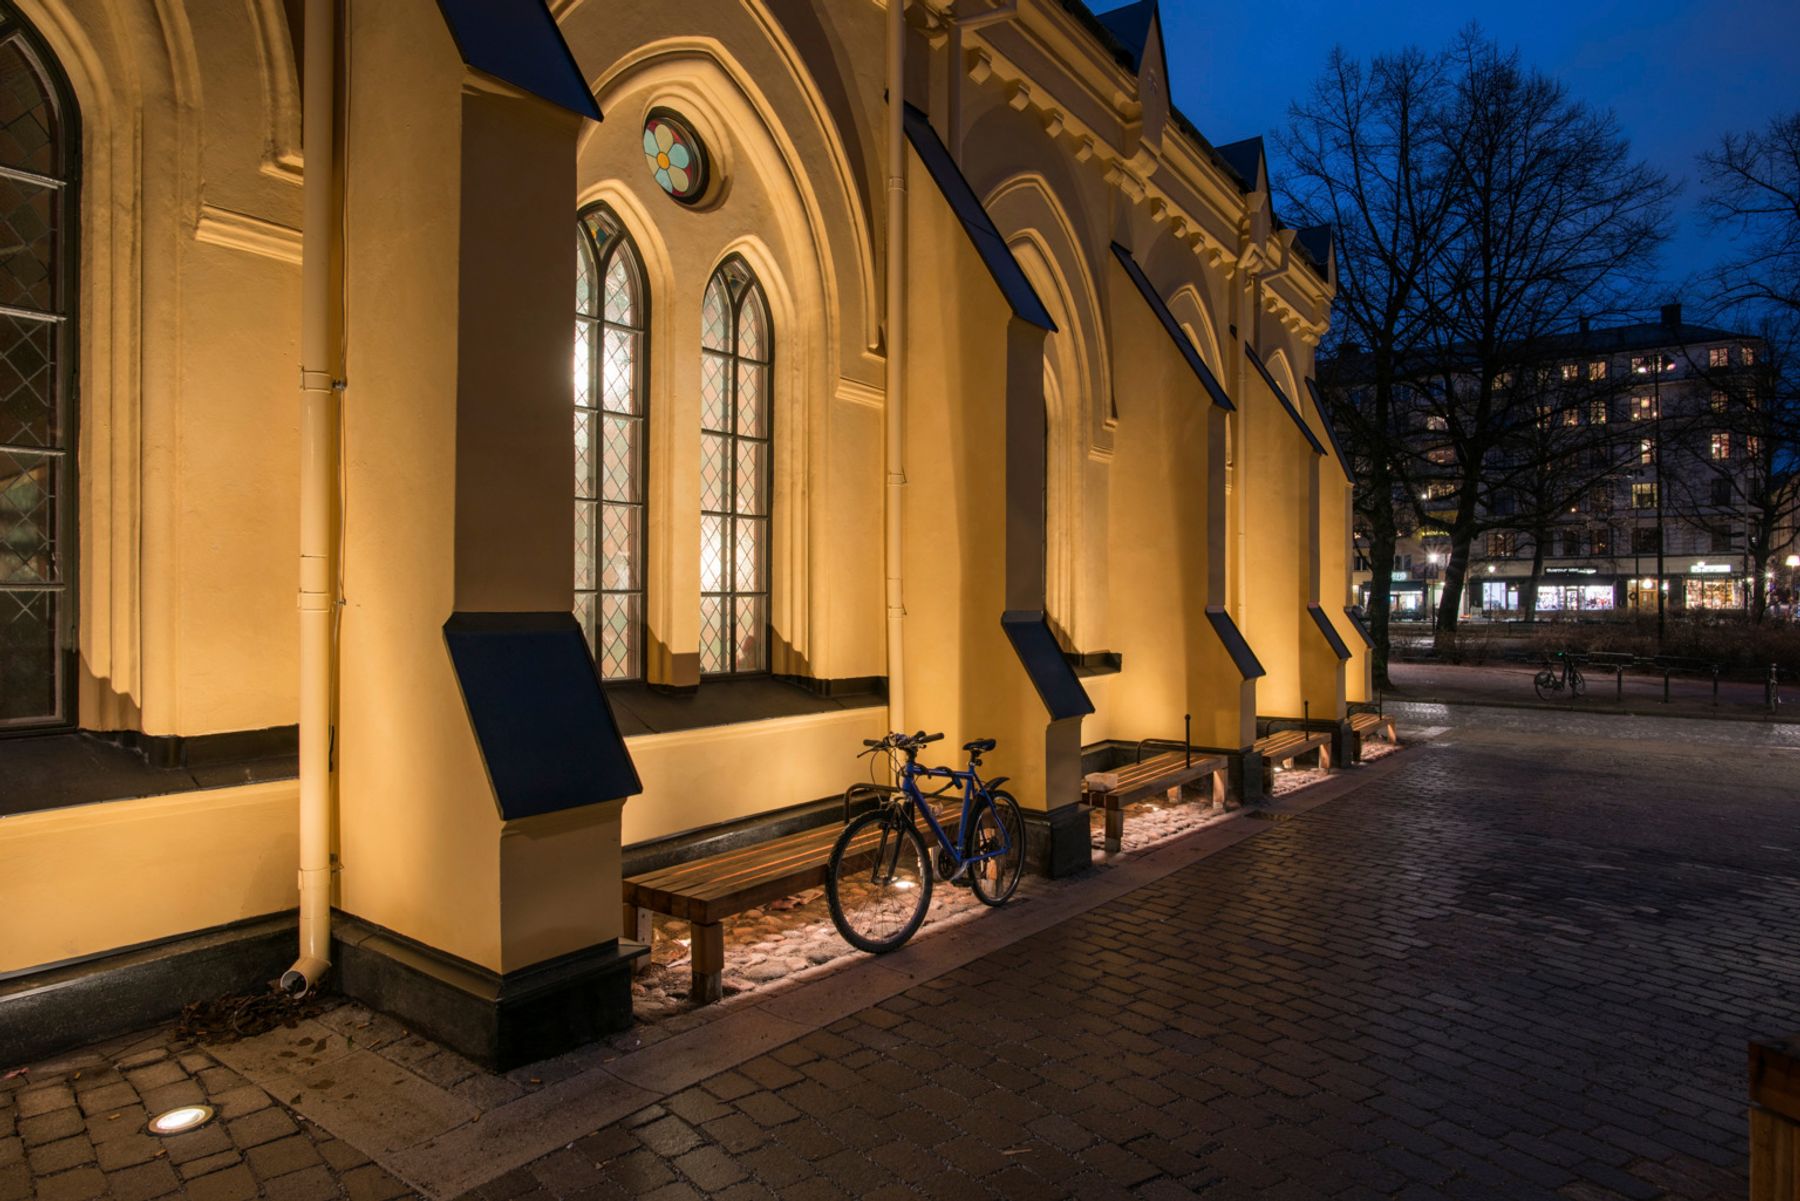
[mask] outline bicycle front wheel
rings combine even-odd
[[[929,907],[933,879],[925,843],[912,823],[889,807],[857,817],[843,831],[833,849],[828,866],[825,889],[832,921],[845,940],[859,950],[880,954],[899,948],[916,932]]]
[[[977,898],[987,906],[1000,906],[1011,896],[1021,878],[1025,857],[1025,835],[1020,810],[1013,798],[1004,791],[989,794],[988,803],[980,805],[974,817],[967,845],[969,855],[993,854],[970,865],[970,884]]]
[[[1578,697],[1584,695],[1585,689],[1585,678],[1577,671],[1571,670],[1569,685],[1572,695]]]
[[[1542,699],[1547,699],[1558,690],[1559,681],[1553,671],[1546,669],[1538,672],[1534,680],[1534,685],[1538,696]]]

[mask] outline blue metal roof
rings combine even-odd
[[[1262,359],[1249,344],[1245,342],[1244,351],[1256,370],[1305,438],[1315,453],[1321,456],[1325,454],[1325,448],[1304,420],[1292,401],[1286,395],[1268,370]]]
[[[904,109],[905,133],[1016,316],[1048,332],[1057,332],[1057,327],[1003,238],[924,112],[909,104]]]
[[[600,121],[603,117],[580,69],[544,0],[438,0],[438,6],[465,64],[584,117]]]
[[[1002,627],[1052,719],[1059,720],[1094,713],[1095,708],[1049,626],[1043,610],[1007,610],[1001,617]]]
[[[1225,609],[1218,606],[1208,606],[1205,610],[1206,618],[1232,660],[1243,680],[1257,679],[1266,675],[1266,671],[1249,646],[1245,638]]]
[[[1340,661],[1346,661],[1352,657],[1350,651],[1318,603],[1309,603],[1308,612]]]
[[[530,817],[639,794],[642,786],[578,624],[570,613],[455,613],[444,626],[444,638],[503,819]]]
[[[1355,480],[1350,463],[1324,404],[1321,394],[1314,378],[1309,376],[1304,381],[1316,411],[1326,432],[1334,452],[1347,480],[1354,484]]]
[[[1234,411],[1235,407],[1220,382],[1207,366],[1194,345],[1130,252],[1121,244],[1114,242],[1111,249],[1171,340],[1183,356],[1208,393],[1214,405],[1227,411]]]

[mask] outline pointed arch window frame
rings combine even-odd
[[[702,680],[767,675],[771,669],[770,539],[773,526],[775,330],[767,294],[754,270],[741,255],[732,254],[709,275],[702,300],[701,457],[700,633],[699,666]],[[726,338],[711,337],[706,310],[715,287],[722,287],[726,298]],[[745,432],[744,380],[757,379],[756,422]],[[708,381],[715,369],[723,375],[721,405],[708,405]],[[745,314],[760,322],[760,346],[745,347]],[[716,491],[708,484],[711,447],[720,447]],[[753,654],[744,655],[746,630],[754,634]],[[709,642],[715,625],[719,629],[716,657]],[[746,490],[746,464],[756,475]],[[709,569],[709,556],[717,553],[719,566]],[[745,564],[751,566],[749,587],[743,578]]]
[[[652,299],[641,253],[617,212],[598,200],[582,207],[577,215],[578,264],[573,408],[575,475],[574,609],[603,680],[612,683],[640,681],[648,677],[647,648],[648,483],[650,423],[648,365]],[[626,408],[617,407],[605,373],[616,362],[609,352],[615,341],[632,346]],[[608,436],[629,431],[630,443],[622,466],[629,488],[609,490]],[[623,265],[632,294],[630,312],[620,315],[609,301],[608,282],[615,265]],[[607,548],[608,530],[625,538],[625,578],[613,574]],[[628,636],[622,663],[605,637],[609,629]],[[623,626],[607,625],[608,605],[627,607]],[[581,555],[585,515],[592,552],[585,572]],[[582,307],[582,273],[592,264],[587,312]],[[581,356],[583,335],[590,333],[585,364]],[[589,419],[589,435],[582,439],[583,416]]]
[[[43,541],[20,552],[0,551],[0,648],[12,662],[0,661],[0,692],[18,696],[16,675],[31,672],[30,650],[14,647],[7,636],[12,625],[43,614],[44,629],[38,655],[46,674],[39,712],[0,712],[0,737],[74,728],[79,718],[77,686],[79,579],[79,401],[77,393],[80,189],[82,136],[79,105],[61,64],[36,30],[6,0],[0,0],[0,47],[13,47],[35,77],[50,123],[44,149],[49,159],[35,163],[0,163],[0,188],[12,190],[15,216],[33,197],[43,196],[47,228],[39,231],[45,269],[39,294],[15,276],[0,288],[0,321],[23,349],[27,339],[36,341],[42,358],[41,429],[32,430],[30,417],[14,407],[0,432],[0,487],[36,491],[47,520],[21,519],[0,529],[18,547],[33,527]],[[15,401],[31,382],[21,378],[7,399]]]

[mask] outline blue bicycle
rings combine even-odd
[[[1024,829],[1019,807],[1013,797],[999,788],[1006,776],[984,783],[977,772],[982,755],[995,749],[995,739],[979,739],[963,745],[970,757],[965,771],[921,766],[916,759],[922,747],[944,736],[921,732],[911,735],[891,734],[880,740],[865,740],[863,755],[887,754],[899,786],[884,795],[878,807],[850,821],[836,842],[829,861],[825,887],[831,916],[840,934],[854,947],[875,954],[898,949],[915,933],[929,908],[934,877],[933,858],[914,819],[920,813],[937,841],[936,874],[970,890],[987,906],[1001,906],[1017,888],[1024,864]],[[934,801],[960,786],[962,802],[954,839],[939,820]],[[942,786],[925,793],[919,781],[943,780]]]

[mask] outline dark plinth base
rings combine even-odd
[[[330,985],[489,1068],[502,1071],[568,1051],[631,1025],[630,964],[645,949],[640,945],[608,942],[503,975],[359,921],[340,918],[334,925],[334,962]]]
[[[1032,871],[1054,879],[1076,874],[1089,868],[1092,860],[1091,832],[1087,807],[1070,804],[1046,813],[1027,809],[1022,811],[1025,820],[1027,864]]]
[[[1264,798],[1262,757],[1252,748],[1245,748],[1238,751],[1226,752],[1228,767],[1228,795],[1232,800],[1245,805],[1259,804]]]
[[[230,994],[262,991],[292,963],[297,948],[296,917],[291,913],[247,921],[31,972],[0,982],[0,1071],[42,1059],[68,1049],[173,1019],[185,1003]]]

